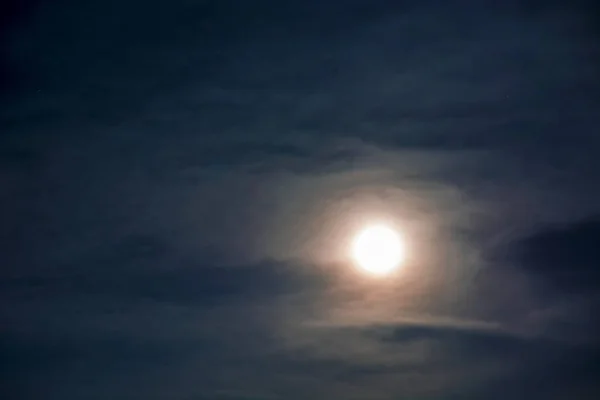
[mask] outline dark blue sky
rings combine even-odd
[[[76,0],[15,2],[2,6],[0,132],[0,391],[2,399],[314,400],[595,399],[600,397],[600,246],[600,11],[593,1],[325,1]],[[379,217],[401,227],[408,240],[409,260],[400,273],[384,280],[359,274],[346,258],[347,241],[362,224]]]

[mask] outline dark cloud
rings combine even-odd
[[[273,299],[284,294],[291,294],[308,290],[316,290],[327,282],[328,277],[311,272],[308,268],[288,262],[267,261],[246,265],[223,265],[219,253],[209,248],[199,252],[194,259],[179,259],[165,241],[149,235],[126,237],[122,242],[104,249],[98,249],[67,265],[58,265],[41,273],[0,281],[5,296],[24,296],[30,299],[59,299],[97,302],[107,297],[111,301],[121,300],[125,303],[148,300],[167,303],[204,307],[233,302],[237,304]]]
[[[513,317],[519,313],[521,326],[532,324],[554,336],[570,341],[582,340],[588,343],[594,343],[600,328],[600,322],[596,316],[600,307],[600,277],[598,268],[600,257],[596,244],[600,236],[600,226],[595,215],[588,219],[545,225],[523,235],[517,235],[510,241],[499,246],[489,253],[493,266],[481,275],[482,281],[487,281],[487,293],[495,291],[493,282],[504,282],[504,290],[512,294],[505,297],[505,305],[513,302],[509,299],[520,291],[515,287],[516,280],[510,281],[510,277],[518,276],[528,294],[524,300],[529,306],[527,310],[517,311],[520,307],[517,301],[506,309]]]
[[[474,368],[480,367],[485,368],[488,362],[499,363],[507,368],[491,377],[483,389],[475,389],[474,393],[481,391],[478,395],[493,399],[509,395],[515,399],[538,398],[563,398],[568,393],[577,393],[584,398],[592,398],[600,393],[600,386],[595,383],[593,377],[598,375],[597,361],[599,355],[597,347],[580,346],[557,342],[537,337],[524,337],[496,330],[467,329],[427,326],[408,326],[384,327],[382,337],[385,341],[401,347],[406,343],[422,341],[430,341],[438,344],[435,360],[431,362],[430,366],[437,362],[448,370],[458,367],[455,361],[460,360],[462,366],[472,364]],[[549,386],[549,382],[561,382],[560,392],[556,393],[557,388]]]
[[[600,387],[594,384],[593,378],[597,373],[594,362],[598,356],[594,347],[580,346],[534,337],[528,337],[492,329],[450,327],[442,323],[436,324],[400,323],[385,325],[374,324],[336,330],[337,341],[344,342],[351,338],[346,349],[351,352],[361,349],[360,363],[354,363],[354,357],[335,359],[330,356],[334,353],[321,352],[316,355],[309,352],[309,359],[298,356],[290,368],[295,371],[316,372],[343,381],[369,386],[383,377],[394,376],[392,383],[384,379],[380,383],[387,386],[384,390],[393,391],[399,390],[407,395],[455,398],[499,398],[507,393],[518,399],[525,399],[534,396],[550,396],[559,386],[564,393],[584,386],[589,393],[598,393]],[[555,386],[549,382],[560,383]]]
[[[600,251],[597,244],[600,239],[600,223],[596,217],[587,220],[545,228],[509,245],[506,256],[510,262],[516,263],[540,280],[551,286],[555,290],[568,293],[579,293],[583,290],[587,291],[600,289]]]
[[[529,340],[500,331],[489,330],[463,329],[439,326],[412,326],[389,327],[385,329],[389,332],[383,335],[382,340],[400,344],[420,340],[430,340],[442,342],[447,346],[446,350],[450,350],[454,351],[461,357],[469,357],[469,352],[472,356],[500,356],[504,355],[509,356],[509,352],[514,352],[518,353],[525,349],[536,347],[542,345],[536,340]]]

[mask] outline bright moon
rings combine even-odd
[[[355,261],[361,269],[376,275],[385,275],[391,272],[395,269],[404,261],[405,253],[405,249],[404,244],[399,234],[392,229],[383,225],[377,225],[366,228],[355,237],[352,247],[352,254]]]

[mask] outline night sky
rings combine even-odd
[[[0,398],[10,400],[414,400],[503,399],[584,400],[600,398],[600,7],[594,1],[356,0],[102,0],[10,1],[0,5]],[[394,275],[375,278],[359,271],[347,256],[351,236],[374,219],[392,222],[406,238],[407,261]]]

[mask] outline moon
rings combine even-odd
[[[355,237],[352,244],[352,256],[355,262],[360,269],[374,275],[381,276],[388,275],[402,264],[405,258],[405,244],[400,234],[390,227],[381,224],[369,226],[360,231]]]

